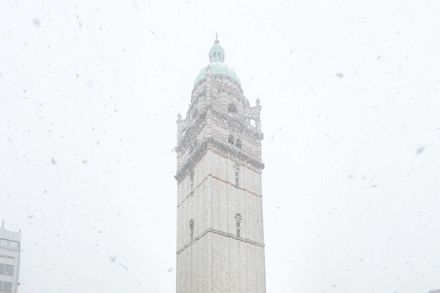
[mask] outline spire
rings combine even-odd
[[[213,45],[210,50],[209,53],[209,59],[211,63],[214,62],[219,62],[223,63],[224,62],[225,54],[224,50],[220,44],[219,45],[218,35],[216,32],[216,38]]]

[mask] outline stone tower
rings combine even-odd
[[[202,69],[195,81],[191,97],[191,103],[184,120],[179,113],[177,120],[177,171],[175,177],[177,181],[177,250],[176,279],[177,293],[265,293],[265,266],[262,203],[261,173],[264,166],[261,157],[261,143],[263,136],[260,126],[260,103],[258,99],[255,106],[250,106],[249,101],[244,97],[240,82],[234,71],[224,63],[225,53],[217,38],[209,52],[210,63]]]

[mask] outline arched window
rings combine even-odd
[[[242,218],[240,214],[238,212],[235,216],[236,228],[236,237],[240,238],[241,236],[241,222]]]
[[[241,148],[242,144],[240,139],[237,138],[236,142],[236,146],[239,148]]]
[[[228,140],[229,143],[233,145],[234,143],[234,136],[233,135],[229,135]]]
[[[192,219],[191,218],[189,222],[190,232],[190,240],[193,241],[194,237],[194,220]]]

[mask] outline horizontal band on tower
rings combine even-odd
[[[253,245],[261,247],[264,247],[264,243],[262,243],[246,238],[242,238],[235,236],[235,235],[211,228],[207,229],[203,233],[198,236],[194,238],[194,240],[189,243],[186,244],[175,253],[178,255],[198,241],[208,234],[211,233],[229,238]]]
[[[195,149],[193,154],[187,159],[185,164],[180,168],[176,171],[175,179],[180,182],[187,174],[203,157],[206,153],[209,147],[213,147],[214,149],[218,150],[224,154],[230,155],[235,158],[237,158],[246,163],[260,170],[264,169],[264,163],[230,146],[212,137],[204,138],[201,143]]]
[[[208,174],[199,184],[195,186],[194,190],[191,191],[181,202],[177,204],[177,207],[180,207],[188,198],[192,196],[199,187],[210,177],[217,180],[230,185],[236,188],[246,192],[254,196],[261,197],[263,196],[260,194],[258,194],[247,189],[239,186],[237,186],[228,181],[222,179],[218,177],[211,174]]]

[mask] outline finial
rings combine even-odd
[[[182,116],[180,112],[177,114],[177,119],[178,121],[182,120]]]
[[[259,97],[258,99],[257,97],[256,102],[256,106],[260,106],[261,104]]]
[[[215,43],[219,43],[218,37],[218,33],[216,31],[215,42]]]

